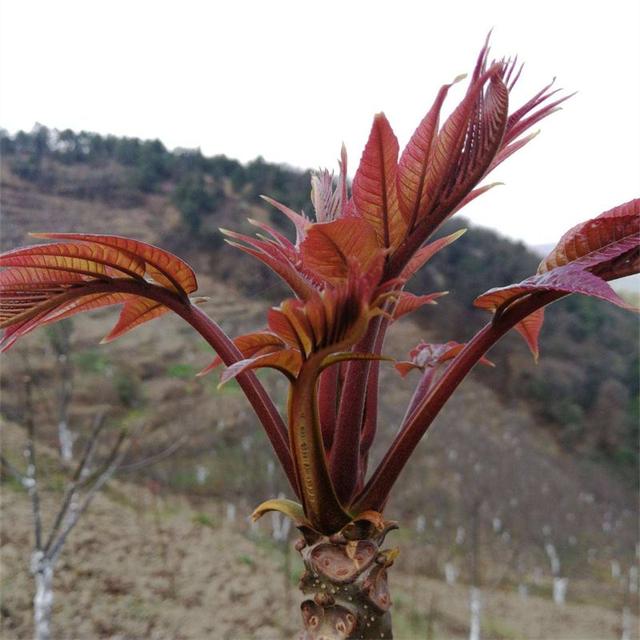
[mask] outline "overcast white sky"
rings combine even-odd
[[[511,1],[325,1],[286,0],[170,1],[2,0],[0,20],[0,125],[12,132],[41,123],[51,127],[160,139],[169,147],[200,147],[207,156],[220,153],[246,161],[258,156],[300,167],[335,166],[341,142],[347,143],[353,172],[360,156],[374,112],[385,110],[403,146],[426,110],[440,85],[469,70],[488,30],[493,27],[492,50],[497,57],[516,53],[527,64],[513,100],[519,104],[554,76],[567,91],[580,91],[561,111],[542,123],[542,135],[497,170],[492,179],[507,183],[473,203],[466,211],[473,221],[532,244],[554,242],[569,226],[638,195],[640,176],[640,4],[637,0],[516,2]],[[451,97],[460,98],[461,87]]]

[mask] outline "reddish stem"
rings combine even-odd
[[[566,295],[555,292],[541,292],[524,299],[481,329],[467,344],[411,415],[405,426],[396,436],[391,446],[362,491],[356,498],[352,511],[357,512],[369,509],[382,510],[391,489],[415,448],[451,395],[485,353],[511,328],[534,311]]]
[[[400,426],[400,431],[403,431],[406,427],[410,419],[426,395],[433,384],[436,371],[436,367],[428,367],[422,375],[414,391]]]
[[[326,353],[319,352],[313,355],[304,362],[296,379],[292,381],[289,399],[289,440],[299,486],[305,516],[314,528],[325,533],[333,533],[339,530],[350,521],[350,516],[344,511],[333,487],[327,463],[318,413],[317,392],[318,369]]]
[[[352,361],[347,364],[342,390],[329,461],[331,476],[339,500],[344,504],[349,502],[357,482],[360,453],[360,440],[371,361]],[[376,317],[370,324],[364,337],[352,350],[369,354],[374,348],[381,320]]]
[[[368,391],[366,395],[365,405],[359,451],[358,466],[356,470],[356,483],[349,498],[349,505],[354,497],[362,490],[366,476],[368,467],[369,451],[373,443],[377,427],[379,362],[373,362],[369,374]]]
[[[362,428],[360,446],[360,454],[361,458],[365,457],[368,453],[373,443],[377,427],[377,415],[380,361],[372,361],[365,397],[365,407]],[[361,473],[365,473],[364,468]]]
[[[372,361],[367,387],[365,393],[365,405],[361,435],[359,464],[357,478],[357,484],[350,498],[351,499],[361,490],[367,473],[369,452],[374,440],[377,429],[379,384],[379,377],[380,361]],[[380,321],[380,325],[374,348],[374,353],[381,354],[387,329],[390,324],[389,318],[383,317]]]
[[[318,402],[319,416],[323,438],[324,446],[326,452],[330,451],[333,441],[333,436],[337,418],[337,405],[339,396],[338,383],[338,378],[340,365],[336,364],[325,369],[320,376],[318,384]]]
[[[245,371],[238,375],[236,379],[263,426],[290,483],[295,492],[299,495],[294,468],[287,440],[287,429],[278,411],[264,387],[252,371]],[[228,366],[242,359],[242,355],[234,344],[216,323],[197,307],[190,305],[183,314],[177,309],[173,309],[182,317],[212,346],[224,362]]]

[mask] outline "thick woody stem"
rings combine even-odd
[[[304,628],[297,638],[303,640],[389,639],[393,637],[390,612],[391,602],[387,580],[387,570],[393,563],[397,550],[380,550],[387,529],[384,533],[360,539],[349,539],[341,533],[330,536],[319,536],[300,540],[296,546],[303,559],[305,570],[299,585],[302,591],[308,598],[301,603],[301,610]]]

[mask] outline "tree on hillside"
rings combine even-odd
[[[69,536],[98,493],[118,469],[124,458],[135,433],[129,434],[123,428],[113,440],[107,454],[96,455],[101,441],[101,435],[106,423],[104,412],[96,413],[92,430],[85,443],[83,452],[68,478],[61,502],[50,528],[44,527],[41,508],[41,463],[37,454],[38,428],[33,407],[33,394],[31,377],[27,374],[24,378],[24,421],[27,426],[25,448],[26,468],[21,469],[3,453],[0,458],[3,473],[10,475],[24,488],[30,498],[33,520],[34,543],[30,561],[30,568],[35,584],[33,604],[34,622],[34,635],[37,640],[49,640],[52,636],[52,609],[54,597],[53,585],[56,566]]]
[[[173,202],[180,212],[184,223],[187,227],[191,235],[196,235],[201,229],[205,217],[213,212],[224,197],[222,191],[207,184],[202,173],[193,174],[189,173],[177,185],[172,196]]]

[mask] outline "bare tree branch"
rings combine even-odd
[[[105,423],[104,420],[105,415],[104,412],[100,412],[95,415],[92,431],[88,440],[83,454],[76,467],[70,483],[67,487],[64,497],[51,530],[46,544],[43,552],[48,553],[71,505],[73,498],[81,484],[83,473],[90,461],[96,448],[99,436]]]
[[[117,470],[118,473],[132,471],[149,466],[172,455],[177,450],[186,442],[187,438],[183,435],[168,447],[158,453],[136,462],[120,466]]]
[[[75,526],[82,515],[89,506],[95,496],[109,479],[111,478],[124,458],[134,439],[134,434],[132,434],[128,441],[128,446],[121,450],[121,446],[126,439],[126,433],[123,431],[116,442],[109,457],[106,462],[93,485],[86,494],[82,503],[77,509],[70,514],[65,527],[60,534],[57,541],[48,552],[47,554],[52,561],[56,560],[69,534]]]
[[[99,479],[106,470],[112,463],[112,462],[118,454],[118,452],[122,444],[127,438],[127,432],[122,429],[109,454],[106,458],[102,466],[92,473],[83,477],[79,478],[78,485],[79,488],[83,488],[88,486]],[[128,451],[132,443],[133,436],[132,434],[126,451]],[[136,432],[140,429],[138,428]]]

